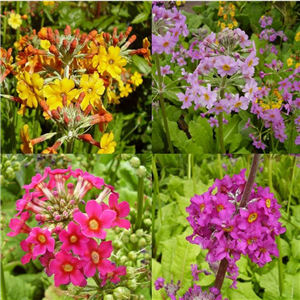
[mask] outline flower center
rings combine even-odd
[[[236,107],[240,107],[242,103],[239,101],[237,102],[236,102],[234,106]]]
[[[227,232],[231,232],[233,230],[233,226],[229,226],[223,229],[223,230]]]
[[[206,92],[204,95],[205,100],[208,101],[209,101],[210,98],[208,94]]]
[[[222,205],[217,205],[217,210],[218,212],[224,209],[224,206]]]
[[[90,88],[86,91],[89,93],[93,92],[92,91],[92,89]]]
[[[188,101],[188,97],[187,95],[184,99],[185,103],[186,102]]]
[[[74,243],[78,240],[76,236],[74,235],[73,234],[70,238],[70,242],[73,243]]]
[[[169,42],[164,42],[163,45],[165,47],[169,46]]]
[[[249,67],[251,67],[253,63],[253,60],[251,59],[248,64]]]
[[[114,64],[114,60],[112,59],[110,59],[109,62],[109,64]]]
[[[91,230],[97,230],[99,227],[99,225],[97,221],[93,219],[89,221],[89,226]]]
[[[247,240],[247,244],[250,245],[255,243],[257,239],[258,238],[251,238]]]
[[[267,208],[270,208],[271,204],[271,200],[270,199],[266,199],[266,204]]]
[[[45,243],[46,241],[46,239],[44,235],[43,234],[39,234],[38,237],[38,241],[41,243]]]
[[[223,70],[225,71],[229,71],[231,69],[229,65],[228,64],[224,64],[226,65],[223,65]]]
[[[204,204],[200,204],[200,212],[202,212],[204,210],[205,206]]]
[[[250,223],[254,222],[257,218],[257,213],[254,213],[250,214],[248,218],[248,222]]]
[[[73,270],[73,266],[69,264],[64,264],[66,265],[62,265],[64,271],[67,272],[71,272]]]
[[[91,257],[93,262],[97,264],[99,261],[99,255],[95,250],[94,252],[93,250],[92,255]]]
[[[266,253],[267,251],[267,249],[265,248],[260,248],[259,252],[260,251],[262,253]]]

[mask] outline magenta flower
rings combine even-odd
[[[129,229],[131,224],[130,223],[127,219],[123,219],[129,215],[130,209],[128,202],[124,201],[118,203],[118,196],[114,194],[111,194],[109,197],[109,207],[111,210],[116,212],[116,216],[111,225],[113,227],[119,226],[121,228]]]
[[[68,231],[64,230],[62,230],[59,234],[59,240],[63,242],[61,249],[64,250],[68,251],[72,250],[74,254],[82,255],[87,248],[87,243],[88,243],[90,239],[83,235],[80,229],[80,227],[73,222],[71,221],[68,226]]]
[[[51,237],[51,233],[48,229],[43,230],[38,227],[34,227],[36,228],[33,228],[26,240],[28,244],[29,243],[33,243],[34,245],[33,255],[36,257],[36,256],[44,254],[48,249],[49,253],[54,251],[55,240]]]
[[[20,244],[21,247],[23,251],[28,252],[28,253],[24,255],[21,259],[21,263],[23,264],[27,264],[30,260],[31,259],[35,260],[37,256],[33,254],[33,250],[35,245],[33,243],[26,241],[28,240],[23,240]]]
[[[87,202],[86,209],[87,215],[80,212],[76,212],[73,216],[75,221],[80,224],[82,232],[85,236],[90,237],[96,237],[101,239],[105,239],[106,233],[103,228],[110,228],[112,223],[116,216],[116,212],[111,210],[107,210],[103,211],[102,206],[98,204],[95,200],[92,200]]]
[[[50,265],[51,261],[55,258],[55,256],[53,252],[45,251],[47,252],[40,257],[39,256],[39,260],[42,266],[45,267],[45,271],[46,273],[49,277],[53,275],[53,271],[52,273],[50,269]]]
[[[87,250],[82,258],[86,261],[83,268],[85,276],[90,277],[94,276],[96,272],[96,268],[100,273],[103,276],[111,272],[115,269],[113,264],[106,258],[110,257],[113,250],[112,243],[111,241],[104,241],[99,244],[101,245],[98,245],[96,241],[91,239],[87,245]]]
[[[222,77],[226,76],[227,75],[233,75],[238,69],[239,68],[237,63],[232,57],[226,56],[219,56],[216,61],[214,65],[214,66],[217,70],[219,75]]]
[[[86,286],[87,282],[81,270],[84,264],[84,261],[80,261],[79,259],[74,257],[70,254],[64,251],[61,251],[56,254],[54,259],[50,263],[49,269],[54,275],[54,282],[56,287],[62,284],[66,285],[67,284],[71,283],[77,286],[82,286],[80,287]]]
[[[106,285],[107,281],[108,280],[113,283],[116,284],[121,281],[120,277],[118,276],[125,276],[126,274],[126,267],[124,266],[115,267],[114,263],[113,265],[113,269],[114,268],[111,272],[104,274],[106,275],[101,275],[100,273],[100,277],[102,280],[101,285],[102,287]]]
[[[11,233],[10,231],[7,235],[12,237],[17,235],[20,233],[25,233],[29,234],[31,230],[31,229],[26,223],[26,222],[31,215],[29,212],[25,212],[21,214],[21,219],[11,219],[9,225],[9,226],[12,231]]]

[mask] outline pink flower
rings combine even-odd
[[[33,255],[33,250],[35,245],[33,243],[26,241],[28,240],[23,240],[20,244],[21,247],[23,251],[28,252],[28,253],[24,255],[21,259],[21,263],[23,264],[27,264],[30,260],[31,259],[35,260],[37,256]]]
[[[182,109],[189,108],[192,104],[192,100],[191,96],[189,92],[189,90],[186,90],[185,94],[181,93],[176,94],[177,98],[178,96],[179,101],[183,102],[182,106],[181,107]]]
[[[213,105],[215,101],[216,103],[217,99],[217,92],[213,91],[211,91],[211,85],[209,84],[208,83],[207,87],[202,86],[201,85],[199,89],[200,91],[199,95],[200,93],[199,103],[203,105],[203,106],[208,108],[209,110]]]
[[[113,227],[119,226],[121,228],[129,229],[131,224],[128,220],[124,219],[123,218],[127,217],[130,211],[129,203],[125,201],[118,203],[118,196],[112,193],[109,197],[109,206],[105,205],[104,207],[105,211],[106,209],[110,209],[116,212],[116,217],[113,221],[111,225]]]
[[[114,270],[114,267],[112,263],[107,259],[105,259],[110,257],[113,250],[112,243],[111,241],[104,241],[99,244],[101,245],[98,245],[96,241],[91,239],[87,245],[87,250],[82,258],[87,261],[84,266],[84,273],[87,277],[91,277],[95,275],[96,271],[97,268],[101,275],[104,275]]]
[[[55,254],[54,256],[53,252],[46,251],[46,253],[40,257],[39,256],[39,260],[42,266],[45,267],[45,271],[46,273],[49,277],[53,274],[50,269],[50,265],[51,261],[55,258]]]
[[[55,242],[54,238],[51,237],[51,232],[47,229],[43,231],[40,227],[36,227],[34,228],[33,228],[29,235],[27,239],[26,238],[27,243],[33,243],[34,245],[33,256],[37,257],[36,256],[44,254],[47,249],[50,253],[54,251]]]
[[[166,36],[157,35],[159,36],[152,35],[154,49],[152,49],[154,54],[155,52],[161,55],[164,51],[166,54],[170,54],[172,49],[175,47],[176,43],[178,38],[174,38],[174,36],[172,36],[170,32],[168,32],[164,35]]]
[[[115,267],[113,264],[114,270],[109,273],[108,273],[103,276],[100,273],[100,279],[101,277],[102,281],[101,285],[102,287],[106,285],[108,279],[109,281],[115,284],[116,284],[121,281],[120,277],[118,276],[125,276],[126,274],[126,268],[125,266]]]
[[[80,212],[78,212],[73,215],[76,222],[80,224],[83,234],[88,237],[96,237],[101,239],[105,239],[106,233],[102,228],[110,228],[113,221],[116,216],[116,212],[111,210],[107,210],[103,211],[102,207],[94,200],[92,200],[87,203],[86,207],[86,211],[88,216]]]
[[[259,62],[259,58],[257,57],[255,52],[251,52],[249,56],[244,60],[246,61],[242,64],[241,71],[242,69],[242,74],[246,77],[250,77],[254,75],[254,70],[255,72],[254,66],[256,66]]]
[[[9,225],[9,226],[12,231],[11,233],[10,231],[7,235],[12,237],[17,235],[20,233],[25,233],[29,234],[31,230],[31,228],[26,224],[25,223],[31,215],[29,212],[25,212],[21,214],[21,219],[11,219]]]
[[[85,236],[81,233],[80,227],[73,222],[71,221],[68,226],[68,231],[64,230],[62,230],[59,234],[59,240],[63,242],[63,244],[61,247],[62,251],[63,250],[69,251],[72,250],[74,254],[82,255],[87,248],[87,243],[88,243],[90,239]]]
[[[61,251],[56,254],[54,259],[50,263],[49,269],[54,275],[54,282],[56,287],[62,284],[69,284],[70,282],[77,286],[82,286],[80,287],[86,286],[87,282],[81,270],[84,264],[84,261],[81,261],[77,258],[76,258],[64,251]]]

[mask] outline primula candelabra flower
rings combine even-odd
[[[189,214],[187,219],[193,229],[193,234],[187,237],[188,242],[199,245],[204,249],[208,249],[206,260],[210,263],[218,262],[225,258],[228,260],[229,264],[227,270],[229,274],[228,278],[233,279],[233,287],[236,287],[236,279],[238,275],[238,268],[235,263],[240,259],[241,254],[248,255],[250,259],[261,267],[271,260],[271,255],[279,256],[275,241],[275,236],[284,233],[285,230],[278,221],[281,215],[279,210],[280,206],[268,187],[264,188],[256,186],[252,189],[250,197],[246,207],[240,207],[240,203],[246,182],[244,169],[238,175],[234,175],[231,179],[227,174],[223,179],[217,179],[213,185],[207,192],[201,195],[195,195],[191,200],[191,205],[186,209]]]
[[[71,283],[81,287],[87,284],[86,278],[96,275],[103,288],[109,281],[115,284],[121,281],[120,276],[126,275],[126,266],[117,266],[109,260],[113,251],[112,241],[100,241],[106,238],[106,230],[117,226],[121,228],[130,229],[130,222],[124,218],[130,213],[129,205],[126,201],[118,202],[119,195],[115,192],[113,187],[105,184],[103,179],[78,169],[59,169],[51,170],[48,166],[44,173],[35,175],[30,184],[24,185],[25,193],[22,199],[17,201],[16,206],[18,218],[11,219],[9,226],[12,230],[7,236],[15,236],[23,232],[28,236],[19,244],[26,253],[20,261],[25,264],[38,258],[45,269],[46,274],[50,276],[54,275],[55,286]],[[87,192],[94,188],[102,191],[96,200],[88,200],[85,207],[85,212],[81,212],[78,207],[79,203],[84,203],[84,198]],[[32,228],[26,224],[27,220],[34,214],[37,225]],[[109,201],[107,205],[104,201],[109,194]]]
[[[18,114],[24,115],[28,107],[38,109],[42,108],[45,118],[57,124],[57,132],[30,141],[29,135],[23,132],[22,137],[23,145],[21,150],[25,153],[33,153],[33,145],[50,138],[57,133],[59,137],[52,146],[45,149],[43,153],[57,153],[57,149],[65,142],[67,143],[67,151],[71,152],[74,139],[85,141],[101,149],[101,153],[113,153],[117,142],[110,146],[101,147],[102,141],[95,141],[91,136],[87,137],[86,133],[94,124],[99,124],[99,129],[103,135],[107,125],[114,117],[106,111],[106,103],[118,104],[120,98],[125,98],[143,82],[141,74],[135,71],[133,74],[125,68],[134,54],[142,56],[150,63],[150,43],[146,37],[143,41],[143,48],[137,49],[129,49],[129,47],[136,39],[135,35],[130,36],[133,27],[128,27],[124,33],[118,33],[117,28],[114,28],[112,34],[93,30],[87,34],[81,33],[79,29],[72,31],[71,27],[67,25],[62,35],[57,29],[43,27],[38,33],[34,30],[31,35],[23,36],[18,44],[18,55],[13,65],[12,48],[7,51],[1,48],[0,56],[1,74],[1,82],[10,74],[15,75],[18,81],[17,86],[18,97],[7,95],[2,95],[3,97],[21,104]]]

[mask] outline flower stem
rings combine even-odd
[[[296,167],[296,158],[294,155],[293,161],[293,165],[292,176],[290,186],[290,190],[288,202],[287,209],[287,217],[289,220],[290,212],[290,205],[291,201],[292,193],[294,178],[295,171]]]
[[[277,236],[275,237],[278,248],[279,253],[278,262],[278,271],[279,285],[280,297],[283,293],[284,289],[284,277],[283,273],[282,254],[281,243],[280,236]],[[268,180],[268,184],[271,192],[273,191],[272,176],[272,157],[273,156],[269,155],[269,163],[268,174],[269,172]]]
[[[69,65],[66,65],[65,69],[64,70],[64,78],[69,78]]]
[[[2,42],[2,46],[3,44],[5,48],[6,37],[7,27],[8,18],[7,20],[7,15],[5,15],[3,22],[3,33]],[[6,12],[6,9],[5,10]]]
[[[220,179],[224,178],[223,177],[223,173],[221,159],[221,154],[217,154],[217,158],[219,171]]]
[[[2,258],[1,261],[1,290],[2,300],[7,300],[6,284],[5,281],[4,273],[3,269]]]
[[[226,152],[224,144],[223,127],[223,113],[219,113],[218,118],[219,128],[218,126],[219,139],[220,153],[225,154]]]
[[[138,180],[138,186],[137,203],[137,217],[135,225],[135,230],[141,228],[142,222],[143,209],[144,193],[144,177],[139,177]]]
[[[191,177],[191,162],[192,154],[188,154],[188,168],[187,172],[188,170],[187,175],[188,179],[192,178]]]
[[[156,166],[156,156],[154,153],[152,161],[152,168],[154,183],[154,195],[156,195],[158,200],[159,206],[160,223],[162,224],[161,204],[161,202],[159,194],[158,174]],[[154,230],[153,231],[154,233]]]
[[[97,286],[101,288],[101,284],[98,274],[97,273],[92,277],[97,285]]]
[[[194,161],[194,154],[191,154],[191,167],[192,171],[193,185],[194,193],[196,193],[196,180],[195,176]]]
[[[20,10],[20,1],[17,1],[16,6],[16,13],[19,14]],[[20,32],[20,28],[17,28],[16,35],[16,41],[19,41]]]
[[[256,174],[257,172],[260,160],[260,155],[258,154],[254,154],[250,172],[249,177],[246,184],[245,189],[243,193],[242,198],[240,205],[240,207],[245,207],[249,199],[255,179]],[[216,276],[215,286],[220,292],[222,287],[222,286],[226,273],[228,265],[228,260],[224,257],[221,262]]]
[[[162,113],[164,124],[167,140],[168,146],[171,153],[173,154],[174,152],[173,146],[171,141],[169,129],[167,120],[165,104],[163,94],[163,87],[162,85],[163,81],[160,68],[160,62],[158,54],[157,53],[153,56],[155,56],[156,65],[158,77],[159,93],[159,99],[162,112]]]
[[[69,141],[67,141],[67,153],[72,153],[73,149],[73,145],[74,141],[73,139]]]

